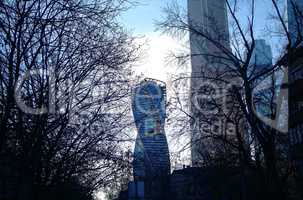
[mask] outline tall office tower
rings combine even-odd
[[[248,77],[254,76],[258,76],[268,69],[272,68],[272,60],[273,58],[271,49],[270,45],[266,44],[266,41],[263,39],[256,39],[255,42],[255,47],[252,53],[252,54],[249,65],[248,73]],[[268,107],[269,102],[263,102],[270,98],[271,100],[271,93],[270,86],[272,78],[270,77],[265,78],[267,77],[262,76],[254,82],[253,86],[257,96],[260,92],[260,98],[264,96],[264,100],[260,99],[260,102],[255,105],[256,107],[256,111],[260,116],[267,117],[269,118],[271,115],[271,111],[269,105]],[[268,88],[268,89],[270,91],[264,90]]]
[[[253,98],[254,98],[255,107],[256,111],[256,115],[262,118],[267,119],[271,119],[272,113],[271,107],[269,106],[271,102],[269,102],[273,94],[271,88],[272,81],[272,77],[266,77],[262,76],[256,79],[252,85],[254,94]],[[248,77],[254,76],[258,76],[268,69],[272,67],[272,58],[273,60],[272,51],[270,45],[268,45],[264,39],[255,39],[255,47],[252,53],[247,74]],[[251,152],[255,155],[260,155],[262,151],[260,146],[258,142],[254,141],[253,145],[250,145]],[[244,134],[247,136],[246,141],[250,143],[249,140],[251,140],[251,133],[250,135],[251,129],[246,129],[248,134]],[[267,126],[263,127],[267,129]]]
[[[206,164],[206,160],[214,154],[218,145],[211,139],[206,136],[210,129],[222,131],[229,131],[226,122],[216,114],[212,118],[213,108],[214,107],[205,96],[209,92],[214,90],[219,93],[221,89],[225,87],[222,83],[216,82],[204,77],[208,77],[215,76],[226,70],[225,65],[227,61],[223,59],[224,55],[222,50],[224,49],[229,50],[229,36],[227,10],[225,0],[188,0],[188,16],[189,24],[197,30],[190,33],[191,63],[191,115],[194,117],[191,123],[192,145],[191,151],[192,163],[194,166],[198,166]],[[205,115],[209,117],[211,125],[203,119]],[[222,46],[219,48],[215,45],[210,40],[215,41]],[[204,33],[209,38],[207,39],[196,32]]]
[[[272,66],[272,60],[273,56],[272,55],[272,51],[270,45],[266,44],[266,41],[263,39],[256,39],[255,42],[255,47],[251,57],[250,64],[250,65],[252,69],[253,70],[248,72],[251,73],[257,74],[263,71],[267,68]]]
[[[303,36],[303,13],[303,1],[301,0],[287,0],[287,7],[288,23],[288,27],[292,42],[293,46],[294,45],[299,37],[299,35]],[[303,46],[303,42],[301,42],[300,46]]]
[[[158,194],[161,196],[161,191],[164,187],[165,179],[170,173],[170,162],[168,145],[164,129],[166,114],[166,87],[164,83],[153,79],[146,79],[138,85],[134,90],[132,104],[133,114],[138,132],[135,146],[133,166],[134,180],[140,182],[144,182],[144,188],[145,198],[151,195],[154,196]]]

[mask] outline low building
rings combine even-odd
[[[175,170],[169,177],[169,183],[163,188],[165,192],[158,196],[147,196],[144,194],[145,190],[143,188],[145,183],[134,182],[130,182],[128,191],[122,191],[118,199],[119,200],[162,200],[160,199],[169,200],[239,200],[243,199],[248,200],[252,200],[259,199],[264,196],[262,189],[258,184],[258,176],[248,171],[243,171],[238,167],[226,167],[213,166],[209,167],[185,167],[179,170]],[[158,189],[151,192],[159,195]]]

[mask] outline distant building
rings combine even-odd
[[[256,39],[255,42],[255,47],[252,54],[249,64],[248,73],[247,75],[249,78],[254,77],[258,77],[253,83],[252,87],[254,96],[253,97],[255,101],[256,112],[264,117],[271,118],[272,112],[270,105],[272,102],[269,101],[274,95],[271,88],[274,84],[271,75],[270,77],[264,72],[272,68],[272,58],[273,60],[272,51],[270,45],[268,45],[264,39]]]
[[[164,83],[153,79],[144,79],[134,90],[133,98],[132,102],[133,114],[138,132],[135,146],[133,166],[134,181],[130,186],[136,191],[136,195],[143,196],[147,198],[151,195],[157,195],[157,192],[161,193],[167,181],[166,179],[170,172],[170,164],[169,151],[164,128],[166,115],[166,87]]]
[[[295,43],[296,44],[299,35],[300,33],[302,37],[303,35],[303,15],[302,17],[303,9],[303,1],[301,0],[287,0],[287,7],[288,25],[288,29],[291,37],[292,43],[292,47]],[[302,46],[303,46],[303,41],[301,41],[299,45]]]
[[[278,130],[285,130],[285,132],[279,131],[276,132],[275,138],[277,157],[283,157],[285,160],[287,156],[284,152],[287,152],[289,149],[288,136],[286,132],[287,130],[287,122],[285,122],[287,119],[287,106],[285,106],[287,97],[283,98],[284,93],[283,92],[284,88],[281,88],[285,78],[285,75],[281,69],[273,69],[272,61],[273,57],[270,45],[268,45],[264,39],[256,39],[255,42],[255,47],[252,54],[248,71],[248,77],[257,77],[252,84],[253,92],[253,101],[255,109],[256,115],[263,121],[264,129],[270,131],[270,128],[275,128]],[[255,140],[253,148],[254,155],[258,155],[260,159],[263,155],[262,150],[257,140]],[[267,74],[268,70],[274,70],[273,73],[268,73]]]
[[[270,45],[266,44],[266,40],[262,39],[257,39],[253,42],[255,42],[255,46],[253,51],[251,57],[249,64],[249,67],[247,71],[247,75],[250,79],[250,77],[256,77],[261,76],[252,83],[254,103],[256,114],[263,117],[267,118],[271,118],[272,111],[270,105],[272,102],[267,101],[272,98],[270,97],[273,95],[271,90],[272,78],[263,76],[262,75],[266,70],[272,68],[272,51]],[[256,139],[250,147],[251,153],[253,157],[259,157],[262,151],[260,145]],[[251,129],[247,128],[246,131],[246,142],[249,143],[252,138]]]
[[[253,73],[256,75],[262,73],[263,70],[270,68],[268,67],[272,67],[272,58],[273,60],[272,51],[270,45],[266,44],[266,40],[262,39],[256,39],[255,42],[255,47],[252,54],[249,65],[251,66],[251,69],[247,71],[249,71],[248,77],[249,76]]]

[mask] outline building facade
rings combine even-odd
[[[261,76],[255,80],[252,86],[254,91],[254,100],[256,110],[256,114],[260,116],[260,117],[264,117],[269,119],[274,111],[270,109],[270,101],[274,96],[271,89],[273,85],[273,80],[272,82],[273,77],[269,76],[262,76],[261,74],[267,70],[272,68],[272,61],[273,57],[270,45],[268,45],[264,39],[255,39],[255,47],[252,53],[251,59],[250,60],[248,72],[247,77]]]
[[[289,90],[289,133],[290,149],[290,153],[292,160],[296,173],[296,178],[301,188],[303,187],[303,48],[301,47],[295,51],[291,56],[290,60],[293,61],[288,65],[289,75],[289,82],[288,86]]]
[[[292,46],[296,45],[303,46],[303,41],[299,41],[299,35],[303,36],[303,32],[302,28],[303,26],[303,18],[302,14],[303,2],[302,0],[287,0],[287,9],[288,27],[288,31],[289,31],[292,44]],[[296,44],[298,41],[300,44]]]
[[[170,162],[168,145],[164,129],[166,114],[166,87],[164,83],[153,79],[146,79],[139,84],[139,85],[135,87],[133,97],[132,104],[133,114],[138,133],[135,145],[133,167],[134,180],[135,188],[141,187],[139,188],[144,188],[144,195],[146,199],[150,195],[157,195],[157,191],[161,192],[166,181],[165,179],[170,173]]]
[[[288,73],[289,105],[289,130],[290,152],[291,158],[296,171],[295,175],[299,185],[300,189],[303,187],[303,41],[298,40],[300,39],[299,35],[303,36],[303,0],[287,0],[288,25],[288,29],[291,36],[292,47],[294,48],[285,58],[284,62],[288,69]]]
[[[255,42],[255,47],[253,51],[249,65],[252,66],[252,70],[249,71],[249,73],[253,73],[257,74],[272,66],[272,59],[273,59],[271,47],[266,42],[266,40],[262,39],[256,39]],[[249,77],[252,74],[248,74]]]
[[[212,103],[211,93],[216,93],[218,98],[216,101],[224,107],[222,87],[224,89],[228,87],[221,82],[217,82],[213,80],[217,74],[226,70],[225,66],[229,64],[226,59],[221,58],[225,56],[223,50],[230,50],[227,10],[225,0],[188,0],[188,18],[189,24],[195,31],[190,31],[191,68],[190,94],[191,112],[192,117],[191,126],[191,135],[192,145],[191,149],[192,165],[195,166],[201,166],[206,164],[208,159],[217,153],[216,148],[223,145],[216,143],[208,134],[229,134],[228,132],[233,132],[232,128],[224,118],[220,117]],[[214,41],[219,44],[220,48],[217,47],[212,41]]]

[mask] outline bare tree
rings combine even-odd
[[[31,1],[0,1],[0,65],[0,119],[0,151],[2,159],[11,166],[16,166],[15,172],[18,176],[18,184],[13,188],[16,198],[29,199],[37,199],[47,194],[40,194],[43,187],[52,188],[75,178],[90,188],[89,192],[107,184],[112,177],[128,165],[128,160],[126,159],[119,143],[124,141],[131,121],[129,117],[129,97],[131,85],[131,64],[138,59],[138,48],[134,44],[134,39],[118,23],[117,16],[131,5],[127,0],[110,1],[106,0],[94,1],[70,0],[64,1],[58,0],[52,1],[29,0]],[[26,196],[23,192],[27,186],[29,191]]]

